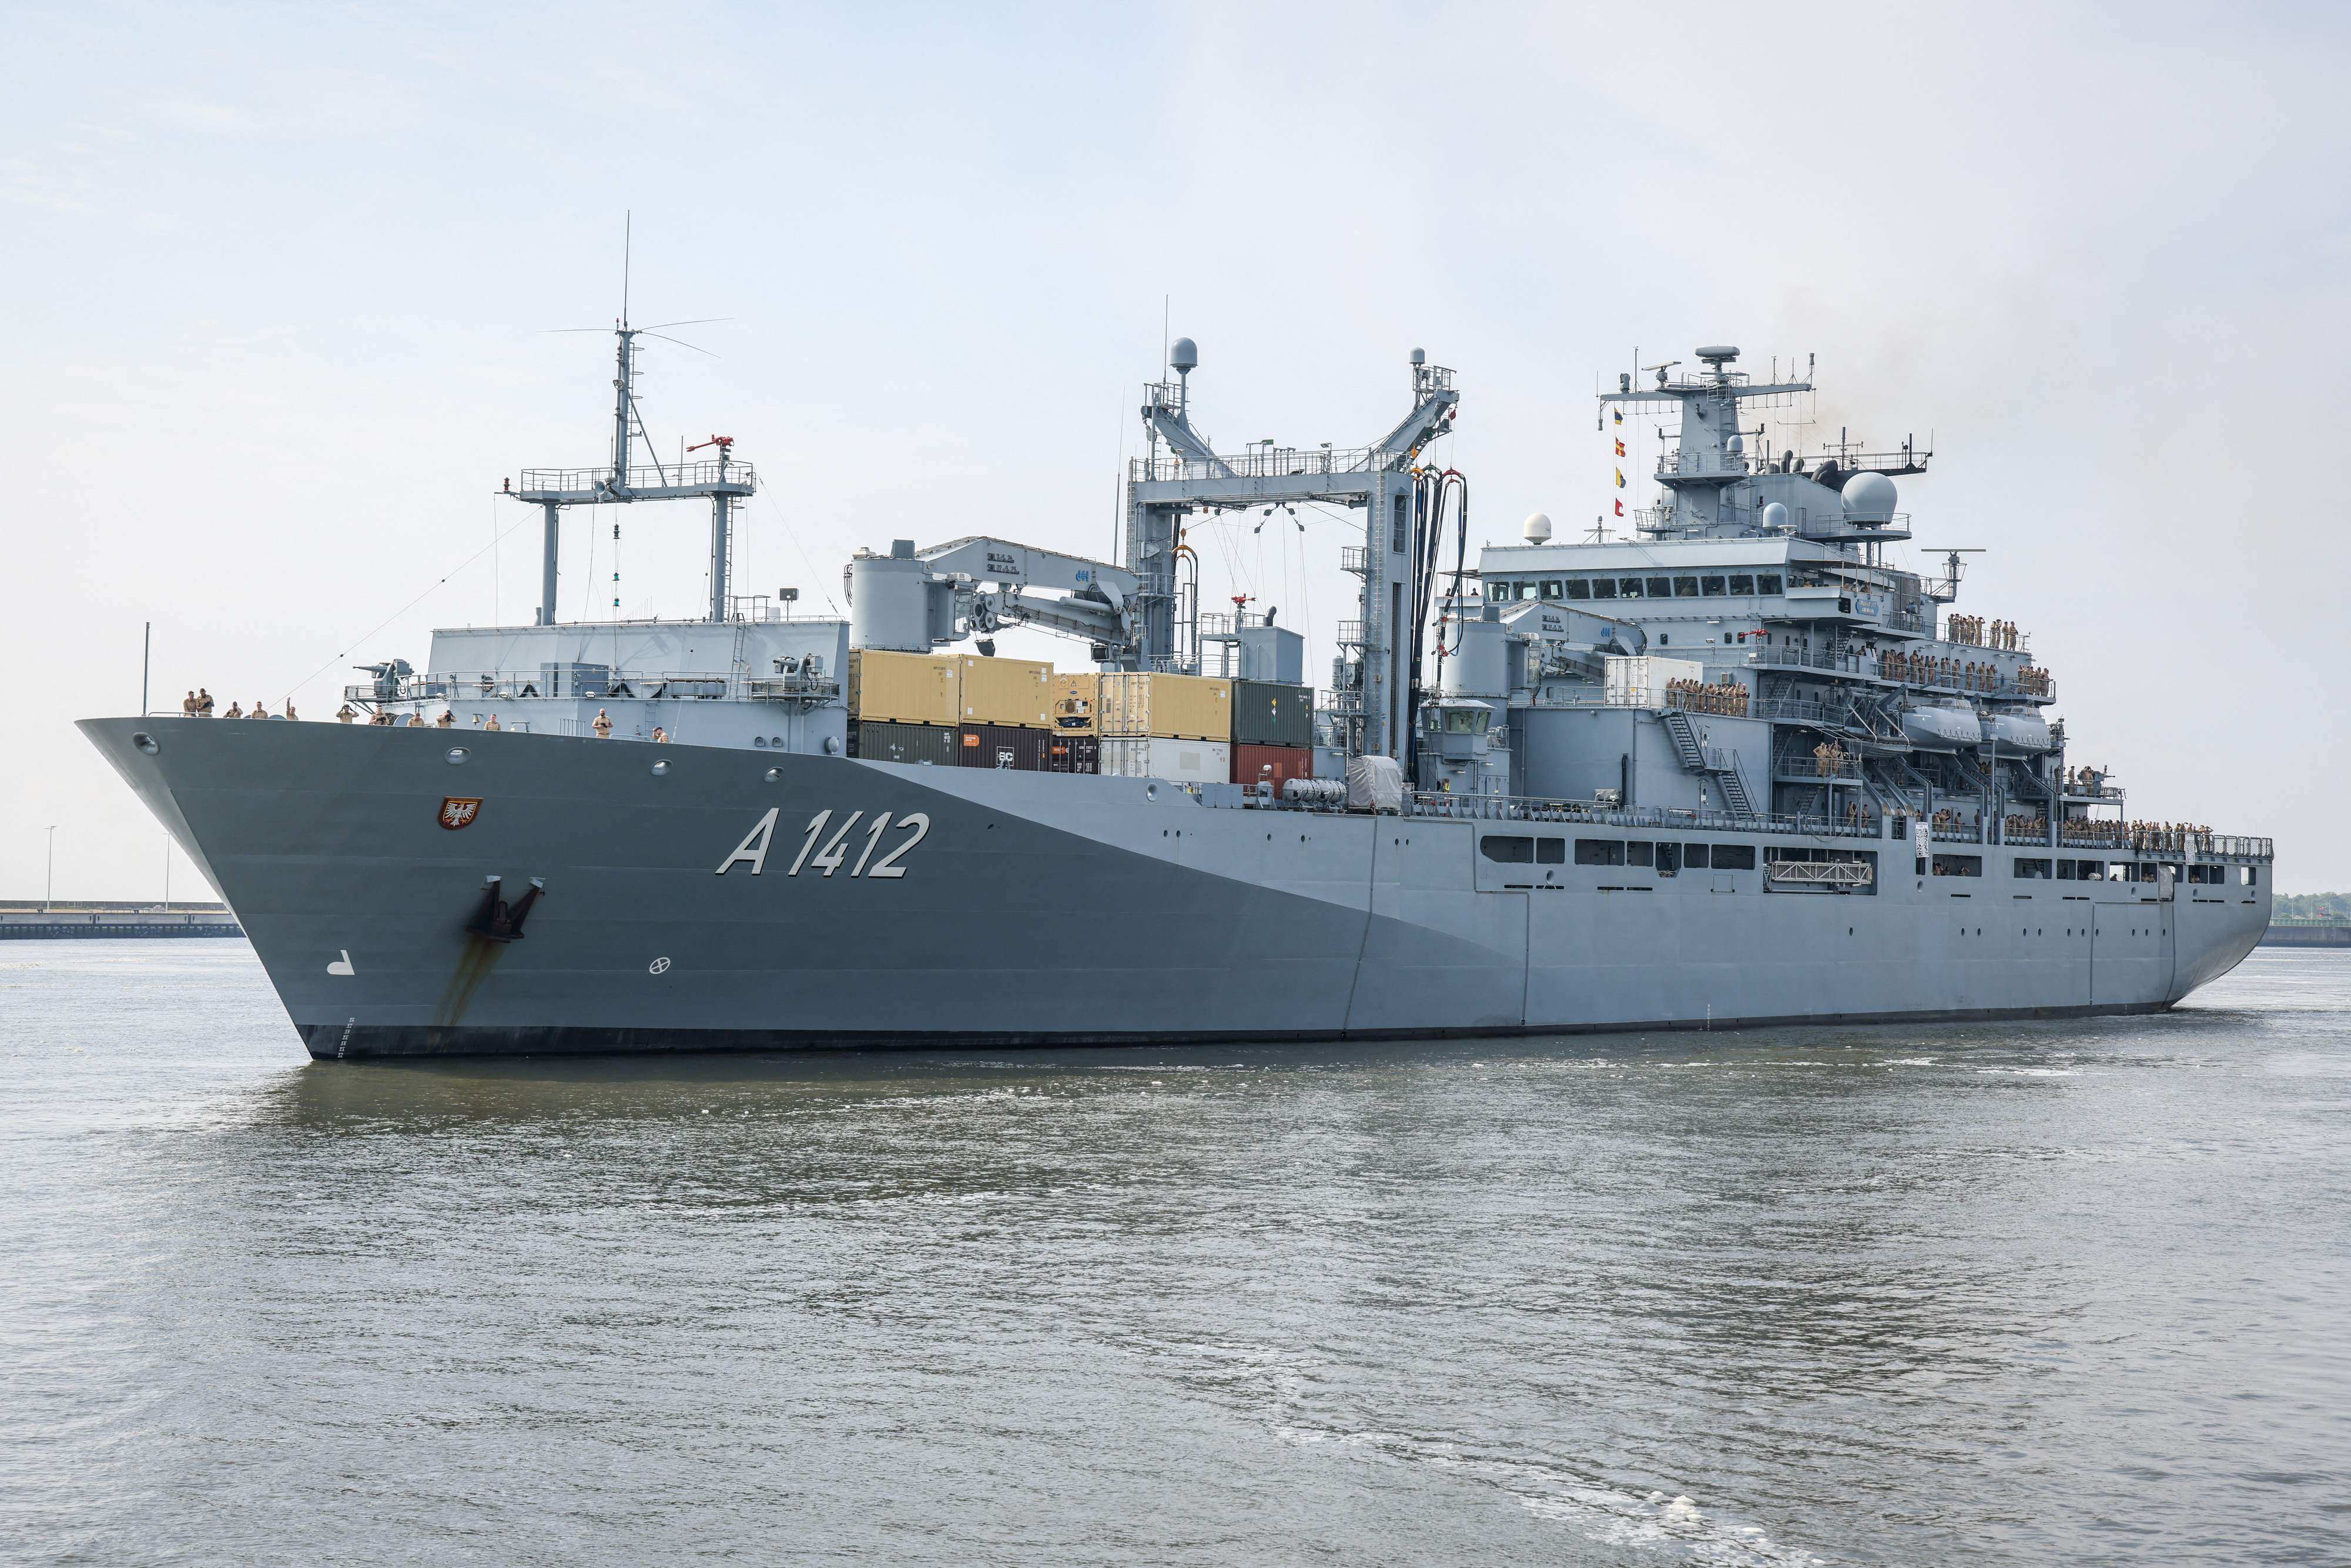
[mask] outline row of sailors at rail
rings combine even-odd
[[[1674,679],[1667,684],[1667,705],[1688,711],[1730,716],[1744,716],[1748,714],[1749,692],[1743,685],[1730,679],[1717,683],[1702,683],[1687,679]]]
[[[2003,687],[2003,672],[1995,664],[1889,651],[1880,656],[1880,678],[1896,682],[1940,685],[1964,691],[1995,693]],[[2010,683],[2020,695],[2046,695],[2051,688],[2049,672],[2028,665],[2017,671]]]
[[[378,710],[369,716],[367,722],[370,727],[424,727],[427,724],[421,711],[413,711],[403,725],[387,710]],[[590,727],[598,739],[611,738],[614,727],[607,711],[601,707]],[[496,712],[490,712],[486,718],[479,715],[475,716],[475,727],[486,732],[502,732],[504,727]],[[359,711],[347,703],[335,716],[340,723],[351,724],[359,717]],[[431,727],[445,729],[455,727],[455,713],[445,708]],[[656,744],[668,744],[671,738],[664,727],[654,726],[650,738]]]
[[[2213,831],[2207,825],[2154,821],[2121,821],[2074,820],[2063,824],[2063,843],[2127,849],[2142,852],[2181,853],[2210,852]]]
[[[183,716],[211,718],[215,716],[215,701],[207,689],[200,687],[187,693],[183,705]],[[233,700],[225,718],[293,719],[298,717],[290,698],[286,704],[283,714],[272,715],[266,710],[265,702],[257,699],[249,714]]]
[[[1987,623],[1981,617],[1955,614],[1945,617],[1945,632],[1949,641],[2005,651],[2020,651],[2022,632],[2016,623],[1996,619]]]

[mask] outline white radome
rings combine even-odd
[[[1882,474],[1862,473],[1855,476],[1844,484],[1841,492],[1844,509],[1849,521],[1865,524],[1883,524],[1892,521],[1897,500],[1897,490],[1892,481]]]
[[[1777,501],[1768,503],[1761,508],[1760,522],[1766,530],[1779,531],[1785,530],[1789,526],[1790,515],[1786,507]]]
[[[1538,511],[1528,516],[1522,528],[1522,537],[1531,543],[1546,543],[1552,536],[1552,524],[1547,514]]]

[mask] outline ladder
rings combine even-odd
[[[1719,751],[1710,752],[1698,740],[1686,711],[1669,707],[1660,711],[1661,721],[1685,771],[1712,779],[1727,806],[1737,815],[1751,816],[1755,813],[1732,755]]]

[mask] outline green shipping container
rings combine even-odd
[[[1236,744],[1311,747],[1313,740],[1312,693],[1307,686],[1236,679],[1233,684],[1232,739]]]

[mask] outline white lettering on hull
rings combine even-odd
[[[808,823],[803,842],[785,874],[796,878],[805,870],[814,870],[829,880],[846,864],[850,879],[894,880],[906,876],[909,868],[898,862],[927,836],[932,823],[927,814],[914,811],[894,819],[889,810],[875,814],[852,864],[848,840],[866,813],[862,809],[852,810],[839,827],[826,835],[835,811],[830,808],[819,811]],[[724,875],[737,864],[747,864],[753,876],[762,875],[781,808],[769,808],[733,852],[716,868],[716,874]],[[875,858],[885,836],[893,829],[908,834]]]

